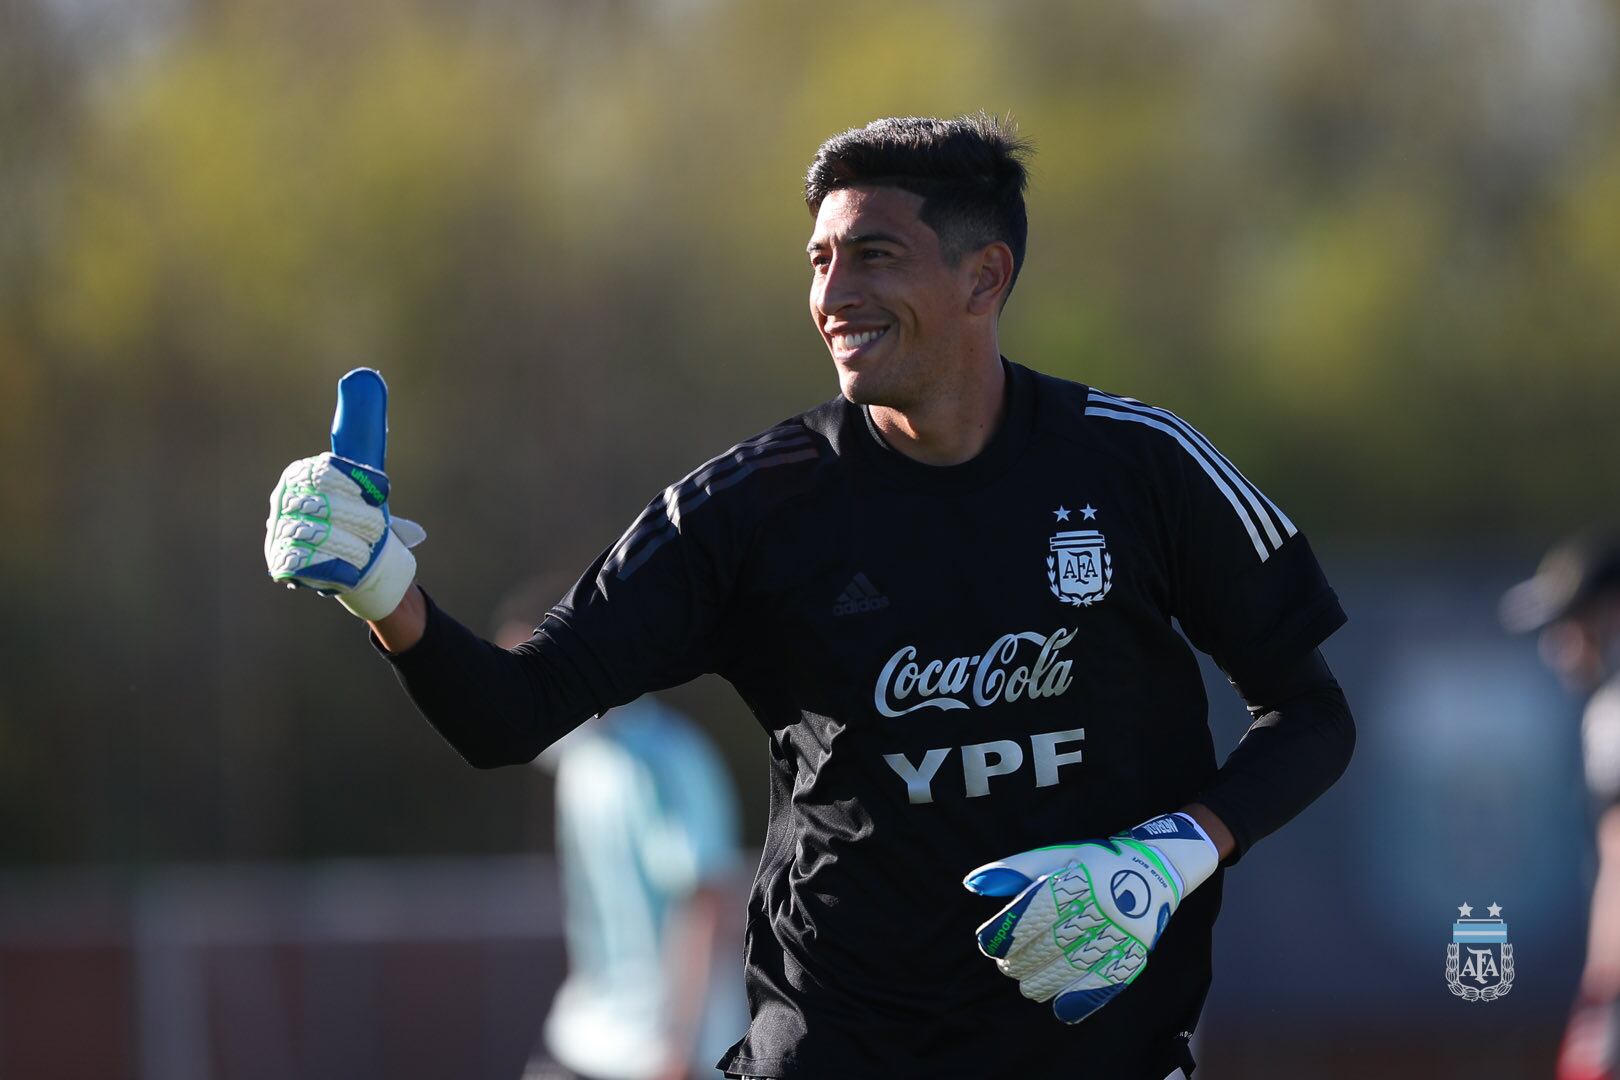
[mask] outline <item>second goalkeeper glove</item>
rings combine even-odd
[[[1210,877],[1219,862],[1217,849],[1195,820],[1180,812],[1156,817],[1110,839],[1034,849],[974,869],[963,882],[975,894],[1015,898],[976,931],[980,949],[1034,1001],[1052,1001],[1054,1014],[1066,1023],[1080,1022],[1114,998],[1141,974],[1171,915],[1189,892]]]

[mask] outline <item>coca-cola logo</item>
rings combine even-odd
[[[1061,628],[1047,635],[1031,632],[1005,633],[981,654],[919,663],[917,648],[908,644],[895,652],[884,665],[873,693],[876,710],[885,717],[897,717],[924,708],[951,710],[990,706],[996,702],[1059,696],[1071,686],[1071,662],[1056,655],[1076,637],[1076,630]]]

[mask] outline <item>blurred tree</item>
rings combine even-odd
[[[1561,531],[1616,494],[1609,447],[1620,335],[1620,122],[1613,82],[1617,10],[1598,0],[1078,5],[1057,1],[852,4],[360,0],[354,4],[146,3],[91,20],[89,4],[8,4],[0,38],[0,449],[0,496],[15,509],[0,555],[11,632],[0,702],[0,858],[192,857],[516,846],[532,839],[528,779],[474,777],[416,724],[340,611],[266,588],[256,550],[265,490],[286,459],[321,447],[334,379],[357,362],[380,365],[394,386],[392,459],[399,508],[430,525],[424,580],[475,625],[511,583],[541,567],[583,567],[663,484],[731,443],[836,390],[804,308],[802,171],[821,138],[881,114],[1012,111],[1036,143],[1029,266],[1004,321],[1007,354],[1034,366],[1176,407],[1209,433],[1321,540],[1379,543]],[[739,705],[719,688],[698,687],[695,711],[723,718],[734,764],[757,756]]]

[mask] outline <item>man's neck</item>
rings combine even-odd
[[[942,387],[925,402],[903,410],[884,406],[871,406],[869,412],[875,426],[889,445],[911,459],[933,466],[957,465],[973,459],[987,446],[1002,422],[1006,406],[1006,377],[998,353],[992,362],[977,364],[961,381]]]

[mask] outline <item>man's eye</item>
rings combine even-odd
[[[884,250],[876,249],[866,249],[862,254],[863,259],[867,261],[872,261],[889,257],[891,253]]]

